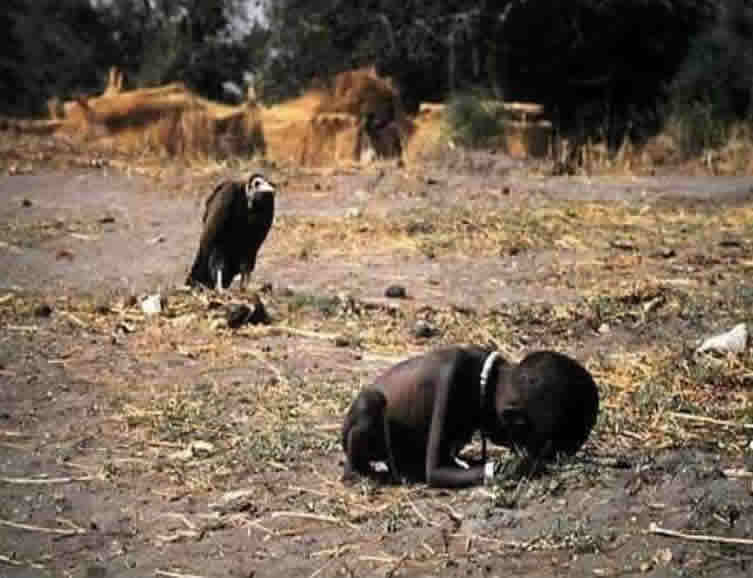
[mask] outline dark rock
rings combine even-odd
[[[22,201],[22,207],[23,207],[27,208],[32,206],[32,201],[29,199],[28,198],[24,198]]]
[[[719,246],[723,248],[738,248],[742,247],[741,241],[736,239],[724,239],[719,242]]]
[[[98,221],[102,224],[111,224],[115,222],[115,218],[112,216],[108,215],[103,217]]]
[[[49,304],[44,303],[37,306],[34,310],[34,315],[38,317],[49,317],[52,313],[53,309]]]
[[[667,259],[675,257],[677,253],[673,248],[662,247],[655,251],[651,256],[661,258]]]
[[[254,325],[263,324],[268,324],[270,320],[269,316],[263,304],[257,295],[250,305],[244,304],[233,304],[228,307],[227,316],[228,327],[235,329],[245,324],[250,324]]]
[[[386,297],[389,298],[403,299],[407,297],[407,292],[404,286],[398,285],[391,285],[386,289],[385,294]]]
[[[334,338],[334,343],[336,347],[347,347],[353,344],[354,340],[350,337],[345,335],[339,335]]]

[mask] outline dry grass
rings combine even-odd
[[[258,105],[247,103],[238,107],[231,107],[212,102],[192,94],[181,83],[161,87],[108,94],[98,97],[65,103],[65,119],[59,130],[70,138],[88,140],[88,147],[103,151],[115,151],[128,154],[152,154],[204,159],[220,156],[247,156],[265,149]]]
[[[334,78],[330,87],[312,88],[302,97],[262,110],[262,120],[266,139],[268,144],[267,153],[268,158],[277,162],[301,164],[305,166],[321,166],[347,164],[359,161],[364,147],[361,141],[361,119],[368,114],[373,114],[381,119],[396,120],[404,139],[410,132],[410,122],[404,115],[398,92],[389,80],[379,77],[373,69],[358,69],[341,73]]]
[[[276,226],[282,233],[279,238],[281,252],[289,257],[312,258],[319,256],[356,256],[368,246],[378,253],[437,256],[460,254],[482,257],[514,255],[530,249],[559,249],[580,251],[613,249],[591,265],[605,266],[607,259],[616,268],[624,258],[626,266],[654,258],[659,249],[668,251],[686,245],[692,239],[704,239],[706,245],[699,246],[699,250],[728,238],[745,239],[752,233],[753,211],[750,207],[727,207],[720,210],[702,206],[675,207],[670,204],[647,204],[641,207],[599,202],[573,202],[548,206],[530,206],[526,203],[511,208],[487,209],[482,212],[469,208],[420,209],[385,218],[371,215],[360,218],[297,217],[281,215]],[[297,239],[309,239],[303,252]]]
[[[554,304],[512,304],[486,311],[401,302],[397,307],[331,294],[265,292],[261,295],[274,324],[229,331],[224,322],[224,306],[239,295],[175,291],[167,295],[167,306],[158,317],[145,317],[138,304],[120,297],[106,300],[81,296],[50,298],[12,292],[0,295],[0,323],[6,331],[26,335],[40,346],[53,339],[57,358],[43,361],[63,365],[67,374],[90,384],[104,402],[102,414],[89,417],[114,450],[99,454],[84,473],[120,486],[147,484],[170,504],[178,498],[252,487],[253,499],[242,509],[204,517],[190,513],[154,538],[161,543],[193,539],[220,528],[240,528],[271,540],[311,535],[332,528],[347,537],[310,555],[324,566],[345,561],[357,568],[410,569],[437,573],[444,564],[499,550],[598,553],[611,546],[610,529],[567,518],[524,539],[510,540],[506,529],[476,521],[496,519],[501,509],[536,507],[582,491],[584,501],[611,473],[581,458],[560,463],[540,479],[506,479],[492,488],[439,494],[420,485],[384,488],[366,480],[352,488],[341,484],[339,428],[343,414],[364,377],[410,354],[453,342],[495,345],[514,361],[532,348],[558,348],[584,361],[599,383],[602,412],[585,452],[587,457],[645,457],[665,449],[701,447],[736,461],[745,456],[753,413],[749,391],[753,381],[753,352],[721,357],[693,355],[693,340],[747,318],[753,297],[730,279],[747,275],[750,265],[728,266],[725,291],[700,282],[682,285],[659,281],[649,268],[628,265],[616,276],[619,258],[647,255],[658,242],[678,248],[700,246],[708,259],[721,259],[725,250],[716,241],[727,237],[743,240],[741,263],[750,257],[751,208],[567,202],[488,213],[479,222],[475,212],[459,209],[411,213],[395,219],[330,219],[281,217],[277,223],[280,252],[291,256],[298,246],[287,239],[311,238],[312,258],[329,248],[356,257],[366,244],[392,252],[422,253],[428,245],[440,254],[495,255],[515,247],[531,250],[560,246],[595,255],[594,263],[578,265],[590,275],[579,279],[579,300]],[[411,333],[419,318],[439,329],[435,337],[420,340]],[[54,305],[49,323],[34,316],[42,300]],[[3,234],[18,242],[37,233],[6,227]],[[701,264],[694,272],[677,273],[699,281],[708,278],[708,265]],[[171,370],[181,358],[200,366],[198,371]],[[415,541],[409,551],[392,542],[409,533]],[[93,344],[114,340],[117,354]],[[505,450],[491,447],[491,454],[515,462]],[[43,234],[54,230],[47,222],[38,224]],[[548,267],[554,275],[564,267],[555,262]],[[601,338],[608,340],[608,350],[598,347]],[[361,366],[374,364],[367,375]]]

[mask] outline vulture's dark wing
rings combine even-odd
[[[204,214],[202,219],[203,223],[203,228],[200,243],[200,248],[207,252],[223,231],[233,217],[234,202],[239,194],[244,195],[243,187],[241,184],[227,181],[218,185],[206,201]]]

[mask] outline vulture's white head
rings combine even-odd
[[[268,198],[273,199],[276,191],[275,186],[267,180],[260,174],[256,173],[251,176],[246,184],[246,192],[249,208],[253,205],[255,201],[259,201]]]

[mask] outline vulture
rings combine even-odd
[[[252,175],[246,183],[229,181],[221,182],[206,200],[204,214],[202,219],[203,225],[198,251],[186,283],[193,286],[202,285],[219,291],[228,288],[236,274],[241,273],[241,288],[245,289],[255,265],[257,254],[271,227],[274,215],[275,186],[258,173]]]

